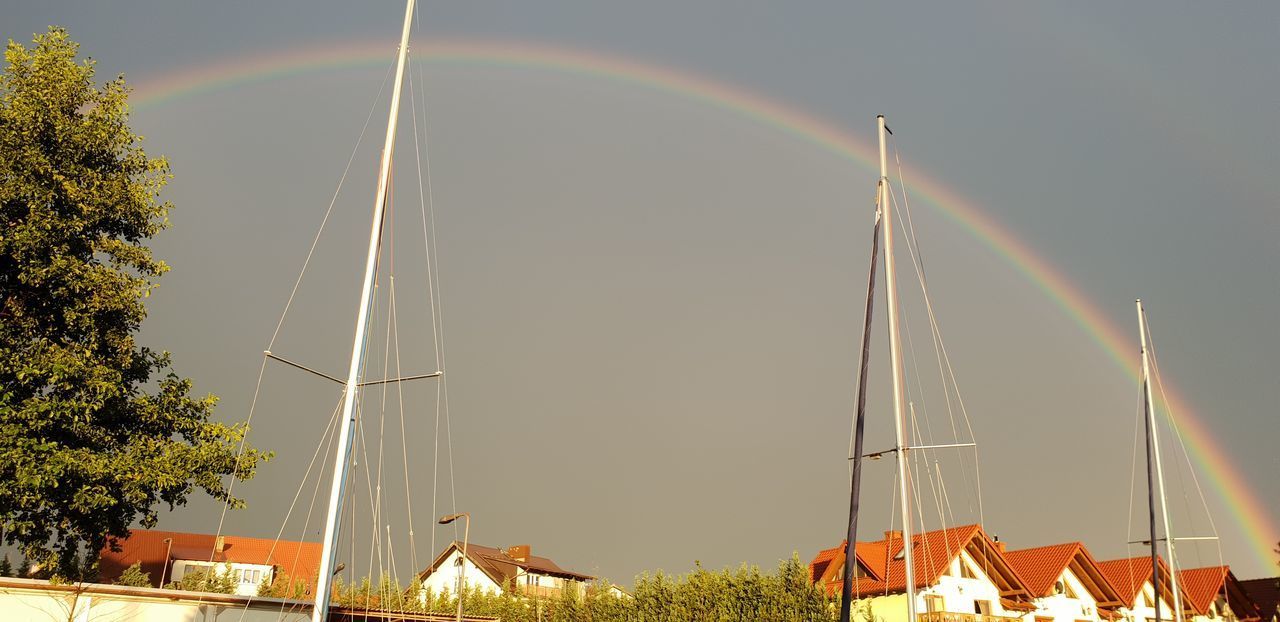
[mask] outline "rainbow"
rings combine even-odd
[[[597,52],[516,41],[469,39],[438,39],[414,46],[412,54],[416,62],[496,66],[556,72],[616,82],[670,94],[729,111],[850,160],[874,171],[878,165],[877,154],[868,143],[859,142],[836,125],[775,100],[690,73]],[[911,192],[996,253],[1072,319],[1136,383],[1137,345],[1133,335],[1119,329],[1067,276],[1048,263],[1011,232],[954,191],[918,172],[909,172]],[[393,43],[378,41],[307,47],[226,59],[142,79],[134,84],[133,110],[140,110],[200,94],[301,74],[389,65],[396,49]],[[1200,472],[1206,474],[1234,522],[1240,527],[1261,568],[1273,568],[1270,549],[1280,538],[1262,505],[1226,451],[1210,432],[1207,418],[1194,412],[1189,401],[1172,384],[1166,384],[1169,411],[1178,413],[1177,423]]]

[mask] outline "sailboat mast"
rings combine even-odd
[[[1183,618],[1177,575],[1175,547],[1167,505],[1159,447],[1154,404],[1152,393],[1148,343],[1145,312],[1140,298],[1136,303],[1140,332],[1142,360],[1142,380],[1150,448],[1150,454],[1154,462],[1163,523],[1166,548],[1169,557],[1170,587],[1173,597],[1174,619],[1178,622],[1182,622]],[[1158,569],[1153,555],[1153,587],[1158,585]],[[1152,550],[1156,550],[1158,541],[1152,532]],[[1159,591],[1154,594],[1154,601],[1158,609]]]
[[[340,532],[340,514],[342,509],[352,444],[352,433],[356,416],[355,402],[359,381],[362,375],[368,325],[373,301],[373,286],[378,266],[391,163],[395,140],[401,93],[415,1],[407,0],[403,27],[397,57],[396,76],[393,88],[387,129],[381,159],[368,248],[348,375],[345,385],[342,415],[340,422],[320,565],[318,569],[314,608],[312,614],[312,622],[326,622],[331,596],[331,582],[337,557],[337,545]]]
[[[907,621],[912,622],[916,621],[915,584],[913,561],[910,507],[910,478],[904,404],[905,400],[900,333],[898,325],[898,297],[894,259],[893,210],[889,203],[889,186],[887,174],[886,123],[883,115],[878,115],[879,152],[881,175],[879,182],[879,201],[881,206],[885,260],[887,310],[892,377],[896,440],[896,453],[898,465],[902,521],[903,556],[907,602]]]
[[[866,404],[872,325],[875,297],[875,289],[880,248],[881,213],[883,209],[878,183],[875,211],[871,253],[861,346],[853,445],[851,459],[850,509],[845,544],[845,561],[842,584],[840,622],[850,622],[851,612],[852,588],[856,565],[856,542],[858,521],[860,509],[860,488]]]

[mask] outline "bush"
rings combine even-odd
[[[149,574],[141,570],[140,562],[135,562],[134,564],[125,569],[117,581],[118,585],[133,587],[151,587],[151,580]]]

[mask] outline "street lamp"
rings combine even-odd
[[[167,543],[166,555],[164,564],[162,567],[162,573],[160,577],[160,583],[159,587],[164,588],[164,581],[170,564],[172,543],[173,542],[172,538],[165,538],[163,542]]]
[[[457,609],[456,622],[462,622],[463,608],[463,594],[465,565],[467,557],[467,545],[469,534],[469,526],[470,518],[469,513],[465,512],[443,516],[438,520],[438,524],[445,525],[452,523],[459,518],[465,518],[464,538],[462,552],[462,557],[458,566],[458,588],[456,594],[458,602]]]

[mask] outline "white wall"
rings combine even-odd
[[[179,560],[174,560],[168,575],[165,579],[165,583],[182,579],[189,573],[208,571],[210,568],[215,575],[222,575],[228,573],[240,573],[258,571],[259,575],[257,582],[241,581],[237,583],[235,593],[244,596],[256,596],[261,583],[270,583],[273,566],[267,565]]]
[[[0,622],[309,622],[311,612],[310,603],[277,599],[249,598],[231,595],[207,594],[150,588],[132,588],[115,585],[52,586],[47,581],[27,579],[0,578]],[[425,615],[420,618],[428,622],[453,622],[454,615]],[[471,622],[499,622],[496,618],[465,615],[464,620]]]
[[[436,570],[423,581],[424,593],[428,588],[435,594],[447,593],[451,595],[457,590],[458,580],[457,560],[462,557],[455,547]],[[521,569],[517,569],[516,584],[519,588],[532,587],[547,589],[565,589],[567,585],[577,589],[580,596],[584,593],[585,583],[537,573],[528,573]],[[500,586],[474,564],[471,560],[467,559],[464,564],[464,589],[471,589],[478,586],[483,591],[495,594],[502,593],[505,586]]]
[[[1058,578],[1076,594],[1075,599],[1063,593],[1037,598],[1033,601],[1038,608],[1035,612],[1026,614],[1024,618],[1025,622],[1035,622],[1037,618],[1052,618],[1057,622],[1073,622],[1079,620],[1088,620],[1097,622],[1101,620],[1097,610],[1097,601],[1075,574],[1068,567]]]
[[[1150,602],[1154,602],[1153,584],[1149,581],[1144,583],[1133,605],[1129,607],[1123,607],[1119,610],[1127,619],[1136,622],[1146,622],[1155,618],[1154,607],[1144,605],[1144,595]],[[1161,619],[1167,621],[1174,619],[1172,606],[1160,598]]]
[[[423,581],[424,592],[428,588],[435,594],[447,593],[452,595],[457,591],[458,581],[458,568],[456,564],[461,555],[455,547],[437,569]],[[484,591],[492,593],[500,593],[501,587],[491,579],[468,558],[464,561],[463,570],[464,589],[471,589],[477,586]]]
[[[943,599],[943,611],[955,613],[975,614],[975,601],[986,601],[990,603],[990,615],[1014,617],[1021,617],[1020,612],[1007,612],[1001,604],[999,590],[967,552],[962,551],[952,563],[949,570],[933,585],[916,593],[916,612],[923,613],[927,612],[926,597],[930,595],[940,595]],[[907,617],[905,593],[870,598],[873,616],[884,622],[906,622]],[[975,578],[962,577],[960,564],[964,564]]]
[[[44,581],[6,579],[0,590],[0,620],[11,622],[200,622],[220,620],[233,620],[247,622],[305,622],[309,620],[309,610],[298,612],[282,611],[279,601],[256,601],[247,609],[245,603],[199,602],[196,594],[149,588],[131,589],[136,595],[95,592],[96,586],[90,586],[82,593],[51,590]],[[20,582],[27,584],[15,587]],[[186,593],[190,598],[181,598]]]

